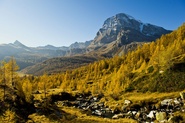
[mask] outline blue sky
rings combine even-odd
[[[167,29],[173,30],[178,28],[185,20],[185,0],[0,0],[0,44],[5,43],[11,43],[17,40],[28,46],[43,46],[49,44],[56,46],[68,46],[72,43],[76,42],[83,42],[89,40],[94,39],[98,30],[102,27],[103,23],[107,18],[119,13],[124,13],[128,14],[141,21],[145,23],[150,23],[156,25],[161,26]]]

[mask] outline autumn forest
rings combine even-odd
[[[36,97],[33,93],[39,91],[43,91],[43,95],[39,99],[45,99],[49,96],[48,91],[52,89],[59,89],[65,92],[72,93],[78,92],[79,93],[90,93],[93,95],[103,95],[109,97],[111,97],[117,101],[121,100],[122,94],[133,93],[164,93],[179,92],[184,91],[185,87],[185,43],[185,23],[176,30],[169,34],[163,35],[155,41],[151,42],[147,42],[137,47],[136,50],[120,55],[115,56],[112,58],[105,58],[99,61],[94,62],[76,69],[72,69],[61,73],[49,74],[45,71],[44,75],[39,76],[27,75],[23,75],[18,72],[19,67],[16,63],[16,59],[12,56],[12,58],[8,61],[1,61],[0,68],[0,75],[1,105],[4,102],[14,100],[10,95],[13,93],[17,95],[25,104],[31,105],[34,101]],[[16,112],[10,108],[12,106],[5,106],[1,112],[0,111],[2,121],[13,122],[16,118],[20,120],[16,114],[12,119],[12,121],[5,118],[5,115],[14,113]]]

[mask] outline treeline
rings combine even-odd
[[[185,82],[185,77],[184,73],[185,69],[185,24],[184,24],[176,30],[169,34],[164,35],[160,38],[150,43],[146,43],[139,47],[135,50],[121,56],[115,56],[115,57],[98,61],[71,71],[67,71],[63,73],[52,75],[47,75],[47,71],[43,76],[26,76],[19,78],[19,82],[21,82],[24,89],[39,90],[46,90],[50,88],[60,88],[67,91],[91,92],[94,94],[98,93],[111,94],[119,94],[122,92],[134,91],[147,92],[159,92],[180,91],[185,88],[184,80]]]

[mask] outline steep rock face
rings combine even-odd
[[[101,47],[109,44],[114,42],[115,45],[113,46],[121,47],[122,45],[126,45],[132,42],[139,42],[148,41],[152,41],[158,38],[163,34],[166,34],[172,31],[166,30],[164,28],[150,24],[141,22],[141,21],[135,19],[131,16],[123,13],[121,13],[107,19],[104,23],[102,27],[102,28],[99,29],[96,36],[92,42],[88,47],[88,51],[93,51],[99,49],[101,49]],[[111,52],[112,50],[109,46],[109,50],[111,49]],[[113,49],[115,48],[113,47],[112,47]]]

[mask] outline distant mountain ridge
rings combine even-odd
[[[72,54],[75,55],[81,53],[82,51],[85,52],[84,49],[92,41],[80,42],[76,42],[68,47],[63,46],[59,47],[57,47],[50,45],[34,47],[29,47],[21,43],[21,42],[17,40],[13,43],[5,44],[0,44],[0,60],[7,59],[8,59],[12,56],[14,56],[17,61],[17,62],[20,67],[20,69],[22,69],[28,66],[34,65],[35,64],[46,60],[50,58],[66,56],[71,56]]]

